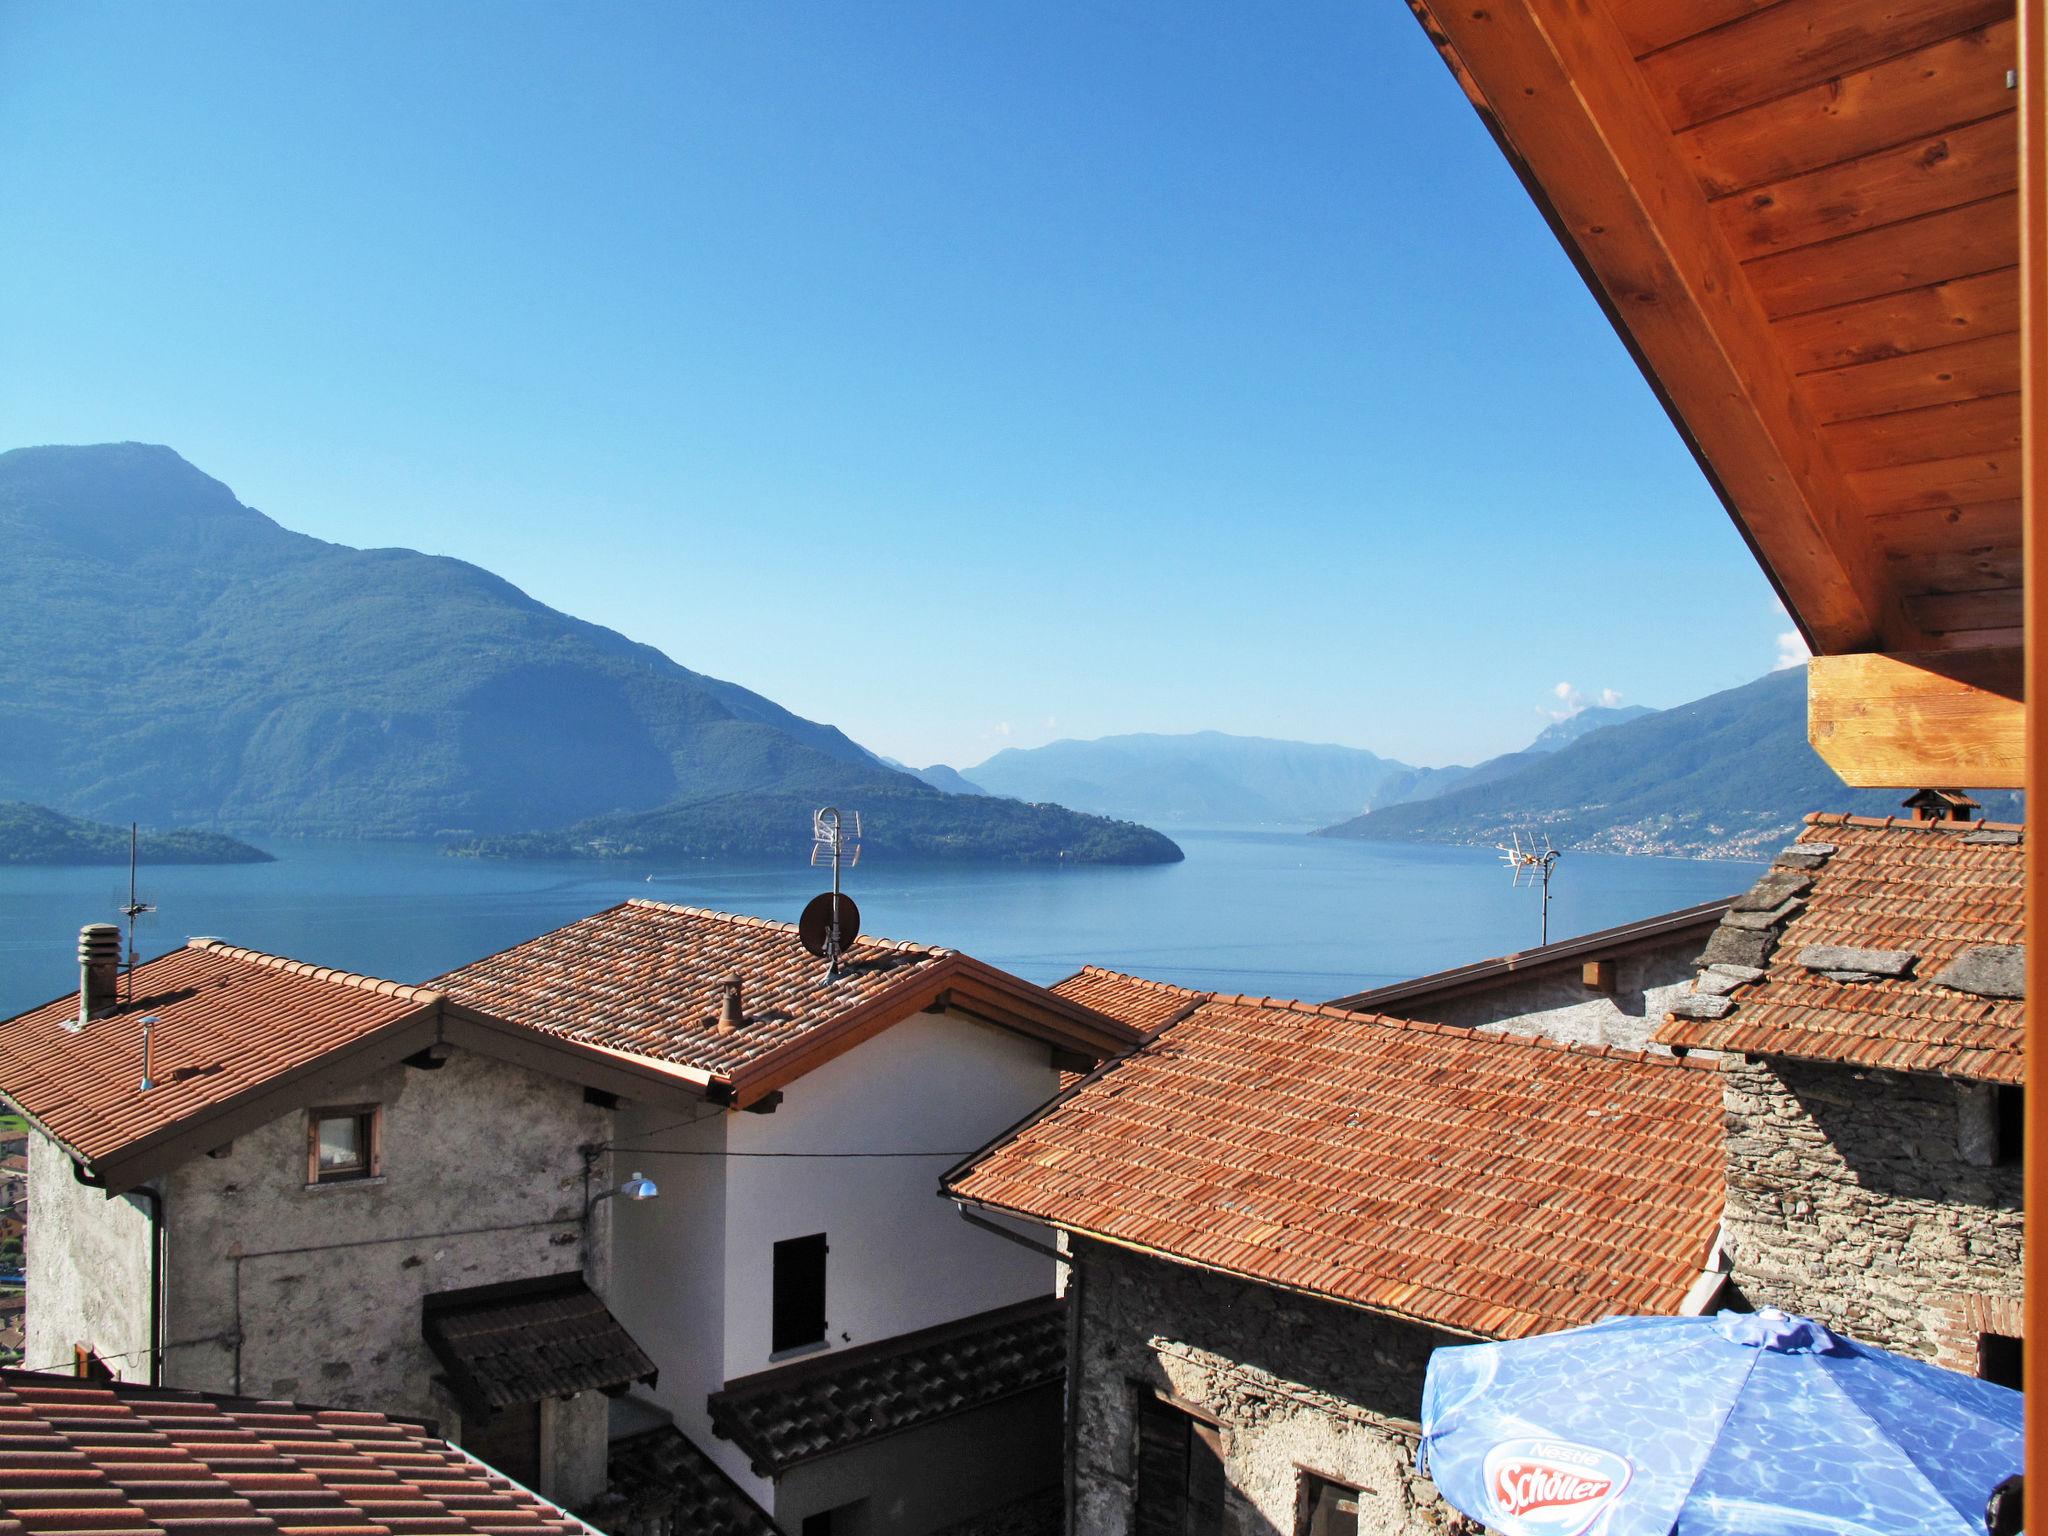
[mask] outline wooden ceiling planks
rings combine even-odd
[[[1449,64],[1508,152],[1687,437],[1818,653],[1953,648],[2011,641],[2019,610],[2018,120],[2006,76],[2018,54],[2015,0],[1504,0],[1487,10],[1410,0]],[[1728,371],[1760,434],[1729,420]]]

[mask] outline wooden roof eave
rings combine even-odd
[[[1131,1027],[963,955],[951,952],[913,972],[905,981],[742,1066],[730,1078],[733,1104],[744,1109],[915,1013],[949,1003],[955,990],[962,993],[962,1012],[979,1013],[995,1025],[1060,1048],[1076,1050],[1099,1058],[1135,1047],[1144,1037]]]
[[[1507,0],[1481,8],[1432,0],[1410,0],[1411,7],[1575,263],[1816,653],[1928,649],[1934,644],[1889,593],[1878,552],[1860,530],[1848,484],[1769,335],[1767,318],[1713,219],[1696,178],[1682,160],[1628,48],[1602,6],[1582,0]]]

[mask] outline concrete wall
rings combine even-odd
[[[1058,1082],[1047,1045],[950,1013],[915,1015],[791,1084],[775,1114],[731,1117],[727,1177],[725,1368],[729,1379],[768,1369],[771,1359],[772,1248],[780,1240],[821,1232],[828,1235],[827,1292],[828,1348],[884,1339],[1053,1291],[1053,1262],[970,1226],[937,1193],[937,1176],[946,1168],[1055,1095]],[[743,1154],[846,1151],[932,1154],[884,1159],[777,1158]]]
[[[578,1086],[459,1050],[438,1071],[395,1066],[322,1098],[321,1104],[376,1103],[383,1111],[381,1177],[308,1187],[304,1108],[241,1138],[221,1157],[201,1155],[175,1169],[165,1180],[169,1231],[167,1302],[169,1340],[220,1339],[168,1350],[165,1380],[171,1385],[429,1417],[460,1442],[462,1409],[435,1378],[441,1369],[421,1336],[421,1299],[428,1293],[583,1269],[599,1294],[607,1292],[606,1221],[614,1200],[600,1204],[586,1255],[582,1145],[608,1141],[610,1112],[585,1104]],[[606,1399],[588,1392],[551,1410],[556,1459],[542,1489],[574,1502],[601,1488]]]
[[[1989,1166],[1981,1131],[1987,1102],[1983,1088],[1946,1079],[1777,1060],[1749,1062],[1729,1057],[1725,1077],[1727,1218],[1735,1284],[1750,1302],[1803,1313],[1872,1343],[1973,1372],[1977,1331],[2017,1333],[2022,1280],[2022,1168]]]
[[[644,1202],[611,1201],[614,1257],[611,1305],[616,1316],[661,1369],[657,1384],[632,1390],[668,1412],[685,1435],[723,1465],[758,1501],[767,1497],[768,1483],[748,1473],[743,1455],[712,1436],[706,1402],[724,1383],[726,1165],[723,1157],[728,1125],[739,1116],[708,1105],[693,1112],[628,1104],[620,1111],[613,1167],[623,1176],[638,1169],[657,1181],[659,1196]]]
[[[46,1135],[29,1131],[30,1221],[26,1242],[26,1335],[22,1365],[28,1368],[70,1370],[78,1343],[93,1348],[120,1380],[148,1381],[150,1224],[146,1197],[128,1195],[109,1200],[105,1193],[77,1182],[72,1158]]]
[[[1423,1379],[1432,1348],[1468,1341],[1429,1329],[1081,1240],[1075,1244],[1075,1281],[1069,1295],[1077,1316],[1079,1373],[1074,1392],[1074,1536],[1122,1536],[1131,1531],[1136,1493],[1136,1404],[1161,1390],[1212,1415],[1222,1426],[1228,1484],[1223,1530],[1229,1536],[1294,1536],[1304,1470],[1360,1488],[1359,1530],[1387,1536],[1479,1530],[1439,1500],[1431,1483],[1413,1471]]]
[[[1707,934],[1703,932],[1617,959],[1615,992],[1605,994],[1584,985],[1579,965],[1544,974],[1510,978],[1486,990],[1436,1003],[1392,1004],[1386,1010],[1396,1016],[1466,1027],[1539,1035],[1565,1042],[1639,1049],[1650,1048],[1649,1037],[1662,1021],[1668,1006],[1690,987]]]
[[[807,1516],[830,1510],[845,1510],[832,1524],[836,1536],[924,1536],[1058,1484],[1063,1436],[1061,1389],[1055,1385],[899,1435],[792,1468],[778,1483],[774,1514],[785,1531],[797,1532]]]

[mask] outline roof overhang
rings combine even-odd
[[[1330,1006],[1366,1013],[1402,1014],[1402,1010],[1422,1004],[1437,1004],[1597,960],[1622,958],[1696,934],[1704,941],[1726,913],[1735,898],[1729,897],[1556,942],[1552,944],[1411,979],[1332,1000]]]
[[[1097,1061],[1134,1049],[1146,1036],[1130,1026],[965,955],[949,953],[915,971],[905,981],[751,1061],[721,1081],[735,1106],[746,1108],[912,1015],[929,1010],[953,1010],[994,1026]]]
[[[1869,0],[1762,8],[1740,0],[1671,7],[1646,0],[1506,0],[1483,7],[1411,0],[1413,9],[1657,394],[1816,655],[1885,658],[1885,665],[1815,668],[1809,681],[1814,745],[1849,784],[2018,786],[2020,583],[2017,134],[2005,73],[2015,60],[2012,0],[1945,0],[1910,8]]]

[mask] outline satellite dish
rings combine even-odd
[[[806,906],[799,920],[799,938],[804,947],[815,956],[825,957],[832,922],[833,904],[836,899],[839,926],[838,945],[842,955],[851,949],[859,934],[859,911],[854,901],[848,896],[826,892],[814,897]]]

